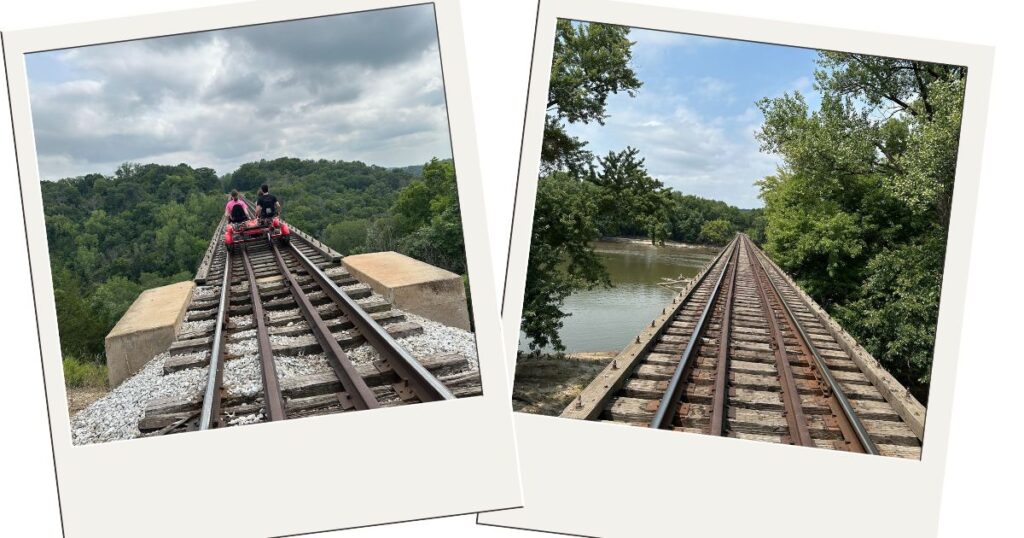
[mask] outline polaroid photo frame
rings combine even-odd
[[[953,201],[922,458],[917,461],[720,438],[516,412],[515,420],[526,504],[524,508],[479,515],[479,524],[590,536],[748,535],[841,536],[933,536],[937,531],[939,503],[947,450],[954,378],[960,343],[960,334],[993,56],[992,48],[986,47],[600,0],[540,0],[503,304],[506,347],[514,378],[539,171],[556,21],[564,19],[774,44],[903,58],[967,66],[968,72]]]
[[[328,0],[288,3],[264,1],[4,33],[2,37],[15,132],[17,156],[62,525],[66,536],[181,536],[185,535],[266,536],[290,535],[522,506],[510,407],[510,395],[483,206],[483,199],[458,1],[404,2],[397,0],[353,0],[341,3]],[[262,425],[80,446],[72,444],[40,187],[40,178],[30,107],[25,55],[33,52],[424,4],[432,6],[437,26],[452,152],[456,164],[472,299],[483,395],[450,401],[281,421]]]

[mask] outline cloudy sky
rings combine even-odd
[[[754,103],[761,98],[780,96],[784,92],[798,90],[807,97],[810,106],[817,107],[821,99],[812,87],[817,51],[655,31],[633,29],[629,38],[637,43],[633,48],[633,66],[643,85],[634,99],[620,93],[609,98],[607,110],[611,117],[604,124],[571,125],[568,132],[590,142],[589,149],[599,155],[621,150],[629,145],[639,149],[650,174],[683,193],[724,201],[742,208],[762,207],[754,181],[774,172],[780,159],[760,153],[754,134],[764,118]]]
[[[419,165],[434,157],[451,157],[435,21],[431,4],[31,54],[27,56],[31,105],[41,174],[44,181],[96,172],[111,175],[123,161],[212,167],[221,175],[248,161],[284,156],[352,160],[385,166]]]

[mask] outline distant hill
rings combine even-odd
[[[396,167],[392,169],[401,171],[415,177],[422,177],[423,165],[410,165],[412,166]]]
[[[422,176],[424,165],[414,165],[399,167],[392,167],[392,169],[401,171],[407,173],[412,176],[418,178]],[[444,163],[453,163],[453,159],[450,158],[446,159],[438,159],[439,162]]]

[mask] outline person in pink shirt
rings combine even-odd
[[[225,215],[230,223],[239,223],[244,222],[249,219],[248,210],[245,203],[239,199],[239,195],[237,190],[232,190],[229,200],[226,205],[225,210]]]

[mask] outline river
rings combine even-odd
[[[567,298],[562,310],[573,315],[564,319],[560,335],[567,352],[602,351],[619,351],[626,345],[670,303],[676,292],[660,285],[664,278],[693,277],[718,253],[719,249],[711,247],[670,246],[656,247],[652,245],[621,241],[599,241],[594,244],[595,250],[610,274],[612,287],[578,292]],[[520,350],[528,351],[528,340],[520,333]]]

